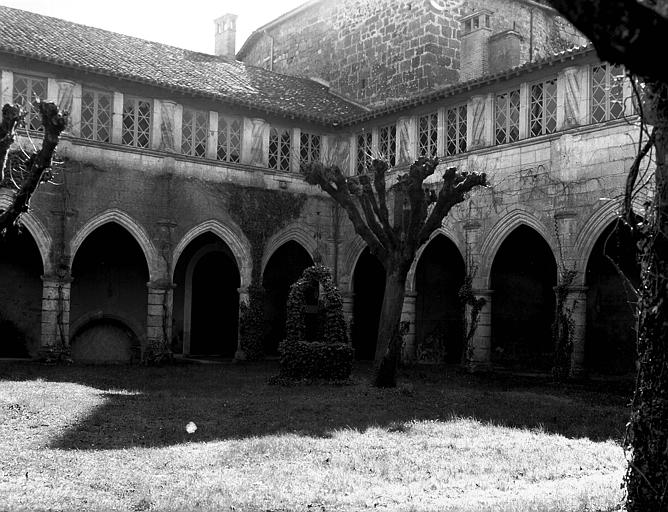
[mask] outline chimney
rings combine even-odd
[[[463,82],[481,77],[488,73],[489,58],[488,41],[491,34],[491,11],[482,9],[461,19],[461,28],[462,32],[461,41],[460,78],[460,82]]]
[[[215,25],[215,55],[218,56],[228,57],[234,59],[236,51],[236,47],[235,43],[236,39],[236,21],[238,17],[236,14],[227,13],[214,21]]]
[[[521,35],[517,32],[513,30],[507,30],[494,35],[489,38],[489,72],[492,74],[510,69],[516,66],[520,65],[520,43],[522,39]]]

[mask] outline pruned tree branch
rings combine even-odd
[[[30,157],[26,164],[27,175],[13,199],[12,203],[7,210],[0,212],[0,234],[15,223],[21,214],[28,211],[30,199],[44,178],[45,173],[51,166],[53,155],[61,134],[67,124],[68,114],[59,110],[54,102],[39,102],[38,106],[44,128],[44,135],[41,149]],[[4,119],[5,108],[3,108],[3,123]]]
[[[487,182],[485,173],[470,172],[458,172],[456,168],[451,167],[445,170],[443,177],[443,186],[440,190],[436,204],[429,217],[424,224],[417,237],[418,246],[426,242],[433,231],[439,227],[443,219],[450,211],[454,206],[464,201],[466,194],[476,187],[481,186],[485,186]]]
[[[632,226],[633,214],[632,199],[633,201],[633,192],[639,172],[641,162],[653,147],[655,142],[656,134],[656,127],[654,127],[651,132],[649,138],[641,149],[637,153],[633,163],[630,168],[626,180],[622,214],[625,221],[628,225]]]

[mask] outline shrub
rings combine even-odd
[[[348,378],[351,372],[354,350],[348,342],[340,292],[333,283],[329,269],[321,265],[306,268],[298,281],[292,285],[287,304],[286,339],[279,347],[281,376],[294,379],[317,379],[340,380]],[[322,329],[320,333],[321,339],[307,342],[306,313],[306,290],[316,288],[319,284],[322,291],[318,297],[318,315]]]
[[[281,355],[280,364],[282,376],[294,379],[311,379],[344,380],[350,376],[354,352],[353,348],[349,344],[339,343],[315,342],[302,341],[286,341],[281,344],[280,351]]]

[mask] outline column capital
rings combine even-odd
[[[43,283],[71,284],[73,277],[68,273],[59,274],[51,273],[52,274],[47,274],[40,276]]]
[[[491,289],[480,289],[474,288],[473,290],[472,288],[472,292],[475,296],[479,296],[487,298],[491,298],[491,297],[495,291]]]
[[[175,289],[177,285],[167,278],[162,278],[164,279],[159,279],[147,282],[146,285],[149,290],[160,290],[167,291]]]

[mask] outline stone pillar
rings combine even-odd
[[[291,141],[290,164],[290,172],[295,173],[300,173],[301,155],[301,128],[292,128],[291,133]]]
[[[583,99],[586,90],[584,74],[581,68],[577,67],[569,67],[564,69],[557,83],[558,91],[557,90],[558,102],[557,121],[558,129],[562,130],[581,125],[587,124],[587,103]]]
[[[257,118],[249,119],[244,117],[244,133],[242,139],[242,162],[251,165],[261,167],[268,167],[269,126],[265,119]]]
[[[486,116],[487,97],[480,95],[472,96],[467,106],[467,148],[471,150],[479,148],[488,145],[487,136],[486,124],[487,114]]]
[[[122,140],[122,124],[123,120],[124,98],[122,93],[114,91],[113,96],[112,126],[111,141],[115,144],[121,144]]]
[[[40,352],[50,353],[61,351],[69,346],[69,327],[71,278],[68,274],[63,276],[55,275],[42,275],[43,287]]]
[[[169,349],[171,345],[172,327],[173,290],[175,286],[168,279],[147,282],[148,294],[146,343],[146,347],[143,347],[144,351],[148,348],[153,347],[164,349]]]
[[[573,286],[568,289],[565,307],[570,311],[574,329],[572,341],[573,345],[572,351],[570,375],[576,378],[586,375],[585,362],[585,342],[586,322],[587,300],[587,292],[588,288],[585,286]]]
[[[404,337],[404,344],[401,356],[402,361],[412,361],[415,359],[416,347],[416,304],[417,292],[406,292],[404,299],[403,307],[401,317],[401,322],[409,322],[409,327],[408,332]]]
[[[472,291],[476,299],[484,298],[486,302],[479,313],[477,327],[471,341],[472,353],[469,364],[472,371],[485,370],[490,367],[491,355],[491,345],[492,327],[491,323],[492,301],[493,290],[473,289]],[[466,312],[467,318],[470,318],[470,307],[466,306]]]
[[[326,165],[338,165],[345,175],[350,175],[351,169],[351,144],[350,137],[338,135],[327,135],[322,138],[323,146],[321,153],[321,160]]]
[[[2,69],[0,77],[0,101],[2,105],[9,103],[10,104],[14,104],[13,97],[13,72],[8,70]]]
[[[207,138],[207,151],[206,156],[208,159],[215,160],[217,159],[218,141],[219,117],[219,113],[215,111],[209,111],[209,130]]]
[[[246,359],[246,355],[241,344],[241,327],[242,313],[244,306],[247,307],[250,305],[250,296],[248,287],[242,287],[238,288],[239,298],[239,317],[237,339],[237,348],[235,354],[234,359],[241,361]]]
[[[519,130],[519,139],[522,140],[528,138],[530,134],[529,125],[530,94],[530,86],[525,82],[520,83],[520,107]]]
[[[352,343],[352,330],[350,329],[354,316],[354,292],[342,292],[342,306],[344,319],[346,323],[346,330],[349,342]]]
[[[402,117],[397,120],[396,132],[397,140],[397,165],[410,165],[417,159],[417,136],[416,119],[413,117]]]
[[[73,136],[80,137],[81,117],[81,102],[82,94],[81,85],[67,80],[56,80],[57,90],[57,96],[56,103],[60,109],[69,113],[68,125],[66,131]]]
[[[153,135],[153,139],[152,143],[153,149],[163,151],[181,153],[182,120],[182,107],[174,102],[166,100],[158,100],[154,100]]]

